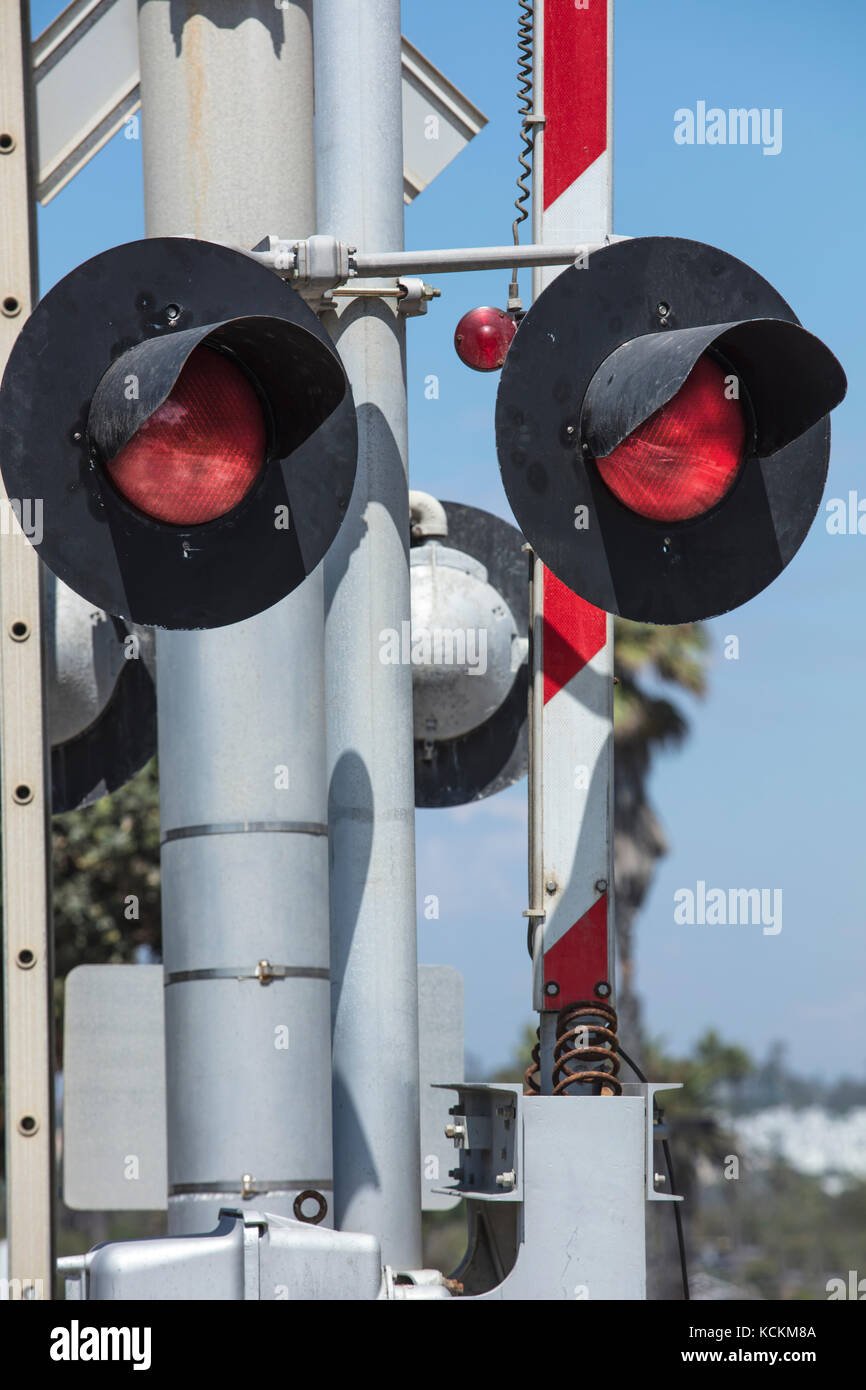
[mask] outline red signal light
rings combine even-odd
[[[166,399],[105,467],[113,484],[130,503],[153,519],[178,525],[200,525],[231,512],[250,490],[263,465],[266,446],[266,426],[259,398],[244,373],[226,356],[206,346],[195,347]]]
[[[710,510],[728,493],[737,476],[745,455],[746,423],[740,400],[728,398],[730,375],[717,361],[703,354],[673,398],[641,424],[606,457],[595,460],[603,481],[619,500],[637,514],[659,521],[678,521],[694,518]]]
[[[506,354],[516,331],[516,322],[507,312],[490,306],[485,306],[468,311],[460,320],[455,331],[454,343],[456,351],[464,364],[477,371],[492,371],[503,367]]]

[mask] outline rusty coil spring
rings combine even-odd
[[[553,1074],[553,1095],[570,1094],[573,1086],[592,1084],[594,1094],[622,1095],[622,1084],[618,1079],[619,1065],[616,1010],[609,1003],[599,1000],[579,1000],[565,1007],[558,1015]]]
[[[531,1063],[524,1073],[524,1095],[540,1095],[540,1028],[536,1033],[536,1041],[531,1051]]]

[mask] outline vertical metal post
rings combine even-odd
[[[19,526],[14,509],[0,487],[0,696],[2,703],[0,794],[2,801],[2,872],[7,1220],[10,1298],[51,1298],[53,1293],[54,1245],[53,967],[50,892],[50,808],[49,755],[45,740],[38,556]],[[29,139],[31,92],[29,4],[10,1],[0,7],[0,375],[16,337],[37,296],[33,178],[34,147]],[[14,499],[20,517],[40,518],[42,498]]]
[[[528,707],[529,766],[528,771],[528,851],[529,927],[534,966],[538,940],[543,928],[545,908],[543,852],[543,746],[544,674],[543,651],[543,585],[544,565],[533,551],[530,564],[530,683]],[[533,44],[533,88],[532,241],[540,246],[544,239],[544,62],[545,0],[533,0],[532,30]],[[542,1094],[551,1094],[556,1025],[556,1014],[539,1009],[538,1044],[539,1069],[536,1080]],[[534,267],[532,271],[532,301],[536,300],[548,282],[543,278],[546,268]]]
[[[373,1232],[381,1239],[384,1259],[395,1268],[417,1267],[421,1259],[412,687],[410,667],[381,664],[382,635],[409,620],[407,433],[404,323],[387,300],[354,300],[328,322],[352,383],[358,414],[360,452],[357,482],[344,526],[325,561],[327,718],[331,884],[335,1186],[336,1219],[341,1229]],[[399,0],[318,0],[316,7],[316,163],[319,230],[355,243],[359,250],[399,250],[403,244],[402,110]]]
[[[577,998],[607,997],[594,987],[613,988],[615,961],[613,890],[613,620],[571,593],[535,558],[533,564],[531,595],[533,662],[530,728],[530,911],[535,911],[534,1003],[540,1014],[540,1082],[542,1093],[551,1094],[557,1010]],[[613,0],[595,0],[588,8],[564,7],[551,0],[535,0],[533,45],[535,141],[533,157],[533,235],[539,243],[601,244],[612,231]],[[533,271],[533,299],[562,271],[541,266]]]
[[[207,632],[159,633],[157,642],[168,1114],[169,1230],[175,1234],[211,1229],[220,1205],[237,1205],[242,1192],[268,1212],[289,1215],[298,1190],[332,1188],[322,570],[287,599],[250,621]],[[199,0],[195,6],[144,0],[139,15],[147,233],[189,234],[251,246],[269,233],[314,231],[312,0]],[[292,976],[263,984],[250,976],[261,960],[292,968]],[[228,968],[246,979],[213,978]]]

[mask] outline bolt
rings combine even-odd
[[[512,1187],[515,1185],[516,1177],[514,1170],[498,1174],[495,1180],[497,1185],[503,1187]]]
[[[465,1137],[466,1131],[464,1124],[447,1124],[444,1129],[445,1137],[455,1140]]]
[[[548,981],[545,986],[545,993],[549,996],[556,996],[559,992],[559,986],[557,982],[553,981]]]
[[[557,890],[557,885],[556,881],[552,880],[548,880],[545,885],[546,890],[548,894],[554,894]]]
[[[654,1175],[654,1182],[660,1185],[664,1184],[666,1182],[666,1178],[665,1174],[655,1172]]]
[[[462,1182],[463,1174],[463,1170],[460,1166],[454,1169],[448,1171],[448,1176]]]
[[[662,301],[657,305],[657,311],[660,317],[663,318],[667,317],[670,313],[670,307],[667,303]]]
[[[608,887],[608,880],[601,878],[595,882],[595,888],[597,892],[602,893],[606,891]]]
[[[566,428],[566,433],[570,436],[575,433],[575,427],[572,425],[568,425]]]

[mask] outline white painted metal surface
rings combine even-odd
[[[108,1243],[97,1247],[82,1259],[76,1272],[67,1269],[67,1297],[98,1301],[250,1301],[375,1300],[386,1296],[379,1247],[372,1235],[348,1234],[264,1213],[261,1209],[227,1210],[209,1233],[196,1236]]]
[[[645,1299],[645,1221],[646,1103],[644,1096],[562,1098],[539,1096],[519,1099],[523,1134],[523,1202],[522,1237],[514,1267],[502,1283],[488,1293],[477,1296],[479,1301],[628,1301]]]
[[[156,965],[81,966],[72,969],[65,982],[63,1128],[63,1199],[73,1210],[165,1210],[167,1205],[165,1040],[163,967]]]
[[[43,205],[48,203],[137,111],[140,105],[138,59],[137,0],[73,0],[33,44],[39,161],[38,198]]]
[[[403,135],[404,201],[408,204],[433,181],[487,123],[486,117],[437,69],[404,37],[401,42]]]

